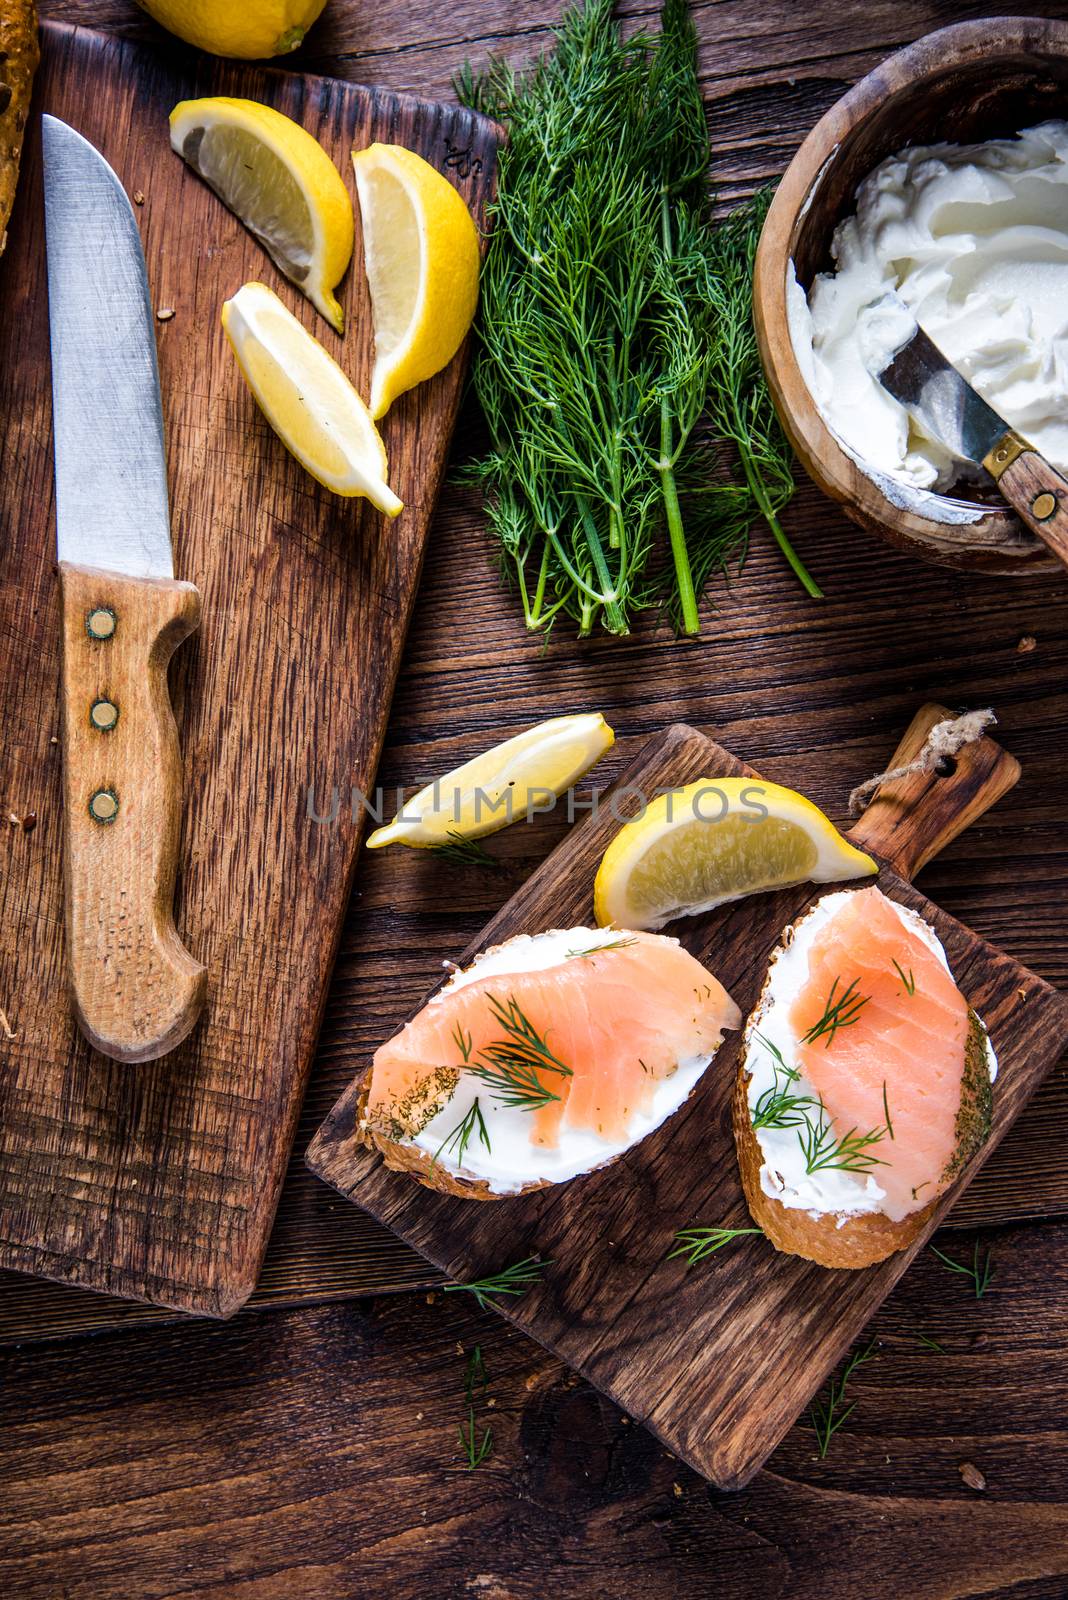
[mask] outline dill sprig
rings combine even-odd
[[[893,959],[892,963],[902,981],[906,994],[911,997],[915,994],[916,986],[912,968],[910,967],[907,975],[896,959]]]
[[[459,1444],[466,1459],[468,1470],[473,1470],[486,1460],[493,1448],[493,1436],[491,1427],[486,1425],[479,1439],[475,1413],[476,1402],[485,1398],[489,1382],[482,1356],[481,1347],[476,1345],[468,1361],[465,1372],[465,1401],[467,1408],[466,1422],[458,1427]]]
[[[675,1235],[676,1247],[668,1254],[668,1260],[685,1255],[689,1266],[693,1266],[741,1236],[762,1234],[763,1230],[759,1227],[739,1228],[709,1227],[693,1227],[677,1231]]]
[[[469,1143],[476,1132],[480,1140],[487,1152],[491,1152],[491,1142],[481,1110],[477,1095],[470,1108],[460,1122],[444,1139],[432,1157],[432,1164],[436,1164],[442,1154],[455,1152],[457,1163],[462,1166]]]
[[[837,994],[840,979],[836,977],[832,982],[823,1014],[803,1036],[804,1043],[812,1043],[822,1037],[826,1040],[825,1048],[829,1048],[838,1030],[855,1023],[861,1011],[871,997],[858,994],[859,979],[853,979],[841,994]]]
[[[992,1280],[996,1269],[992,1260],[992,1249],[987,1249],[985,1258],[980,1262],[980,1244],[976,1239],[971,1264],[957,1262],[931,1244],[931,1251],[946,1268],[954,1273],[967,1277],[972,1283],[976,1300],[981,1299]]]
[[[840,1378],[830,1380],[826,1395],[818,1397],[810,1406],[810,1420],[817,1437],[818,1456],[822,1460],[826,1458],[833,1438],[855,1410],[856,1402],[845,1403],[847,1385],[857,1369],[871,1359],[874,1354],[876,1342],[874,1338],[864,1350],[855,1352],[850,1356]]]
[[[859,1135],[855,1126],[840,1136],[836,1135],[822,1098],[794,1091],[792,1086],[800,1080],[800,1074],[788,1065],[777,1046],[760,1033],[755,1031],[754,1037],[773,1057],[773,1081],[758,1097],[750,1113],[753,1130],[795,1128],[805,1160],[807,1174],[832,1169],[863,1175],[874,1167],[887,1164],[871,1153],[871,1146],[880,1143],[885,1135],[893,1138],[885,1080],[883,1087],[885,1126]]]
[[[835,1136],[834,1130],[821,1099],[819,1103],[819,1118],[815,1121],[806,1114],[803,1128],[799,1129],[798,1136],[806,1162],[806,1172],[810,1175],[818,1171],[834,1169],[862,1175],[868,1173],[875,1166],[888,1164],[870,1153],[870,1147],[881,1142],[886,1132],[886,1128],[874,1129],[864,1134],[858,1134],[855,1126],[839,1137]]]
[[[471,1283],[449,1283],[444,1286],[444,1292],[470,1292],[481,1309],[494,1307],[494,1297],[499,1295],[512,1296],[522,1295],[534,1282],[539,1281],[543,1271],[554,1263],[550,1260],[543,1260],[536,1256],[530,1256],[504,1269],[499,1273]]]
[[[455,864],[495,870],[499,870],[503,864],[490,853],[476,840],[465,837],[456,830],[449,830],[446,843],[432,847],[432,854]]]
[[[528,628],[548,630],[562,613],[574,618],[583,636],[596,626],[626,634],[633,610],[658,601],[663,588],[649,571],[661,557],[671,575],[670,611],[684,632],[699,631],[697,596],[708,575],[743,554],[749,523],[763,514],[812,593],[819,592],[792,553],[776,517],[793,488],[789,454],[764,386],[751,322],[751,267],[763,204],[746,206],[721,229],[712,223],[707,190],[708,137],[697,71],[696,37],[684,0],[665,0],[659,35],[640,30],[624,39],[612,16],[614,0],[590,0],[564,9],[553,49],[520,78],[499,59],[478,76],[467,67],[455,84],[461,100],[505,124],[489,243],[482,272],[473,384],[491,435],[489,452],[466,471],[481,487],[504,571],[517,586]],[[714,482],[712,429],[737,445],[741,472],[734,482]]]
[[[808,1119],[808,1112],[821,1103],[811,1095],[795,1093],[790,1086],[798,1082],[801,1075],[786,1063],[779,1048],[758,1031],[753,1036],[773,1057],[773,1083],[759,1095],[751,1111],[751,1120],[754,1130],[777,1128],[801,1127]],[[780,1084],[780,1074],[785,1081]]]
[[[570,1078],[572,1069],[557,1058],[548,1046],[547,1038],[539,1033],[513,996],[503,1003],[489,995],[489,1004],[505,1038],[481,1048],[475,1058],[471,1059],[471,1036],[459,1040],[467,1069],[485,1083],[498,1103],[523,1110],[535,1110],[561,1098],[541,1080],[543,1071]]]
[[[565,952],[565,959],[584,959],[609,951],[634,945],[638,942],[633,935],[623,935],[618,938],[592,947],[580,949],[570,949]]]

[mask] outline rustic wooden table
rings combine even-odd
[[[301,1170],[302,1148],[365,1052],[422,996],[444,956],[454,956],[560,836],[562,818],[500,836],[497,874],[386,854],[362,864],[293,1166],[262,1283],[251,1307],[228,1326],[167,1322],[163,1314],[4,1274],[0,1288],[0,1592],[25,1600],[192,1597],[268,1600],[485,1596],[487,1600],[742,1597],[1064,1600],[1068,1592],[1068,1075],[1062,1066],[968,1195],[941,1243],[958,1260],[991,1247],[996,1273],[985,1298],[925,1254],[873,1323],[874,1355],[850,1385],[857,1408],[820,1462],[811,1428],[799,1423],[746,1493],[720,1495],[670,1459],[650,1437],[494,1316],[442,1294],[418,1259]],[[704,726],[771,777],[799,786],[840,817],[847,788],[880,764],[921,698],[997,707],[1001,738],[1025,766],[1020,788],[922,876],[928,894],[1051,980],[1068,987],[1068,855],[1063,844],[1068,654],[1068,583],[971,580],[915,564],[861,535],[806,484],[788,513],[790,527],[830,598],[808,603],[761,536],[732,590],[716,590],[699,643],[648,631],[624,642],[527,639],[497,581],[473,497],[448,488],[440,507],[383,761],[382,782],[411,784],[542,716],[571,706],[603,708],[621,736],[604,774],[611,777],[648,734],[677,716]],[[1066,4],[981,5],[921,0],[697,0],[715,179],[725,202],[780,172],[815,117],[888,51],[947,21],[1006,11],[1068,17]],[[525,61],[546,43],[555,4],[333,0],[294,66],[446,98],[457,66],[497,48]],[[493,1454],[471,1473],[458,1452],[466,1360],[478,1344],[486,1364]],[[43,0],[44,14],[146,37],[156,32],[128,0]],[[468,413],[457,434],[458,457],[478,434]],[[978,1468],[986,1487],[969,1487],[960,1464]]]

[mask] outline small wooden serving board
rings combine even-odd
[[[201,1314],[228,1316],[252,1292],[275,1213],[351,882],[364,811],[349,800],[373,778],[463,378],[463,358],[397,403],[383,425],[392,484],[406,505],[396,522],[320,488],[285,451],[257,410],[221,333],[221,303],[249,279],[268,282],[367,394],[373,339],[358,223],[354,261],[340,289],[348,330],[341,340],[169,145],[168,113],[179,99],[222,94],[265,100],[319,137],[353,193],[351,150],[377,139],[409,145],[449,177],[480,220],[493,178],[493,125],[458,108],[192,54],[173,42],[161,50],[48,23],[18,202],[0,275],[0,700],[5,714],[0,774],[0,1002],[10,1030],[0,1029],[0,1265]],[[159,1062],[124,1067],[93,1052],[75,1028],[66,988],[61,886],[59,646],[39,112],[63,117],[102,150],[136,204],[153,303],[163,315],[157,334],[177,577],[194,581],[203,595],[203,625],[175,657],[171,682],[185,766],[177,914],[182,943],[208,970],[208,1009],[189,1039]]]
[[[552,1264],[523,1298],[499,1302],[502,1313],[582,1373],[699,1471],[723,1488],[740,1488],[751,1478],[851,1344],[1052,1066],[1068,1037],[1068,1004],[1056,990],[935,907],[907,879],[1016,781],[1019,768],[995,743],[986,739],[961,753],[951,774],[915,776],[884,786],[850,837],[885,860],[877,883],[886,894],[918,911],[937,931],[961,989],[989,1026],[1000,1064],[991,1137],[979,1158],[939,1205],[916,1246],[865,1272],[830,1271],[776,1252],[762,1238],[743,1238],[694,1269],[668,1257],[676,1231],[688,1225],[747,1226],[729,1113],[741,1035],[731,1035],[688,1103],[668,1122],[613,1166],[522,1198],[483,1203],[437,1195],[388,1168],[353,1137],[358,1079],[337,1104],[307,1152],[310,1168],[390,1227],[456,1281],[474,1281],[534,1253]],[[611,798],[627,789],[646,795],[695,780],[751,773],[752,769],[695,729],[676,725],[654,740],[602,801],[600,812],[577,827],[483,931],[462,960],[517,933],[592,923],[592,881],[603,850],[618,828]],[[827,888],[806,887],[748,899],[669,927],[748,1011],[759,995],[769,957],[781,934]],[[901,763],[914,756],[942,708],[926,707],[916,719],[897,755]]]

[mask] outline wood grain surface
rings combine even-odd
[[[575,645],[561,631],[549,642],[524,636],[514,600],[499,586],[475,495],[446,482],[379,772],[382,786],[409,790],[535,720],[563,709],[603,708],[618,731],[618,745],[593,776],[599,785],[615,777],[652,731],[680,716],[714,729],[722,741],[746,750],[767,776],[803,789],[841,821],[849,789],[878,768],[919,698],[932,694],[954,706],[994,704],[1006,742],[1027,766],[1009,817],[994,812],[925,872],[924,888],[945,908],[1053,982],[1068,987],[1068,865],[1059,797],[1068,781],[1063,732],[1068,716],[1068,583],[1061,579],[1002,583],[925,568],[860,533],[806,481],[787,513],[788,525],[830,593],[824,604],[806,602],[758,532],[741,582],[711,592],[701,641],[675,643],[665,630],[646,625],[632,640]],[[445,958],[455,957],[568,830],[563,811],[490,841],[500,870],[473,873],[419,853],[383,852],[361,861],[287,1182],[253,1304],[278,1306],[412,1286],[439,1276],[388,1231],[323,1188],[303,1167],[302,1151],[360,1061],[418,1002]],[[869,0],[861,7],[700,0],[694,5],[715,183],[725,207],[781,172],[816,119],[885,54],[952,20],[995,11],[1064,17],[1062,0],[988,6],[932,0]],[[534,0],[510,0],[487,15],[484,0],[458,0],[446,16],[427,0],[384,0],[372,9],[333,0],[290,66],[447,97],[457,65],[501,47],[518,63],[547,45],[554,10]],[[950,1216],[950,1227],[1068,1214],[1068,1065],[1062,1063]],[[158,1322],[167,1313],[8,1274],[0,1276],[0,1340],[60,1337],[71,1332]],[[47,15],[97,23],[162,47],[171,63],[187,58],[130,0],[46,0]],[[466,409],[454,449],[459,459],[479,442],[478,416]],[[31,813],[21,782],[0,795],[6,816]],[[5,493],[0,508],[10,539],[18,535]],[[652,6],[626,2],[623,14],[651,18]],[[15,866],[33,840],[15,838]]]
[[[459,1295],[413,1295],[279,1311],[266,1308],[418,1283],[430,1271],[418,1255],[306,1171],[300,1154],[354,1070],[568,830],[562,811],[488,841],[499,870],[476,873],[419,853],[383,852],[361,860],[287,1183],[253,1305],[230,1323],[145,1327],[167,1313],[10,1273],[0,1274],[0,1340],[62,1341],[0,1351],[0,1588],[27,1600],[417,1600],[622,1600],[636,1593],[658,1600],[829,1600],[1063,1600],[1068,1590],[1068,1226],[1068,1071],[1061,1064],[956,1206],[937,1243],[958,1261],[992,1247],[996,1278],[982,1301],[925,1250],[870,1325],[877,1353],[849,1385],[858,1407],[821,1463],[803,1418],[744,1492],[715,1492],[537,1344]],[[807,482],[786,514],[789,528],[830,593],[825,605],[806,603],[759,534],[742,579],[704,608],[703,640],[676,645],[663,630],[585,646],[526,638],[494,571],[475,495],[445,484],[378,774],[383,785],[411,787],[562,706],[604,707],[620,738],[593,780],[614,779],[652,732],[679,716],[708,727],[775,779],[804,789],[841,822],[849,789],[878,768],[919,700],[997,707],[1000,738],[1024,763],[1022,783],[922,873],[927,894],[1048,979],[1068,988],[1068,875],[1063,796],[1068,788],[1068,582],[994,583],[921,566],[859,532]],[[781,172],[815,119],[888,52],[951,20],[1010,12],[1065,18],[1060,0],[695,0],[714,172],[725,205]],[[457,0],[446,9],[428,0],[332,0],[291,66],[446,98],[456,66],[498,47],[519,63],[547,44],[558,0]],[[481,1342],[496,1412],[491,1460],[467,1473],[458,1449],[467,1354]],[[162,42],[164,37],[131,0],[43,0],[44,12]],[[18,538],[6,488],[20,463],[4,459],[0,537]],[[478,445],[478,419],[468,410],[457,427],[456,457]],[[28,817],[19,789],[0,792],[0,816]],[[982,1471],[985,1490],[964,1484],[962,1462]],[[624,0],[624,12],[652,17],[650,0]]]
[[[556,1359],[463,1295],[391,1297],[38,1347],[0,1352],[0,1590],[14,1600],[463,1600],[966,1600],[1063,1600],[1068,1590],[1068,1284],[1068,1225],[1005,1228],[994,1239],[995,1282],[981,1301],[925,1251],[871,1324],[874,1351],[848,1388],[856,1408],[821,1462],[809,1419],[801,1419],[745,1492],[717,1492]],[[477,1344],[489,1381],[475,1424],[492,1428],[492,1454],[475,1472],[466,1470],[457,1431],[466,1422],[465,1369]],[[963,1463],[982,1473],[983,1490],[964,1483]],[[958,1258],[971,1251],[971,1237],[946,1246]]]
[[[351,185],[350,149],[379,138],[411,145],[448,173],[478,211],[492,176],[493,136],[488,124],[465,113],[376,92],[162,51],[48,25],[36,103],[75,124],[113,163],[141,215],[150,290],[161,313],[159,344],[177,576],[196,582],[204,599],[202,628],[177,659],[171,681],[181,726],[185,781],[179,937],[211,974],[207,1013],[187,1041],[160,1061],[131,1070],[94,1054],[76,1031],[62,977],[58,661],[46,299],[43,268],[39,122],[32,121],[24,157],[24,182],[0,281],[0,422],[7,529],[2,556],[4,745],[2,787],[14,816],[36,824],[6,827],[0,899],[0,1002],[9,1021],[0,1078],[0,1261],[27,1271],[213,1316],[231,1314],[253,1289],[278,1201],[349,889],[364,814],[347,803],[351,787],[367,788],[373,775],[462,380],[462,358],[393,408],[384,430],[393,484],[407,505],[397,522],[319,489],[285,452],[258,412],[225,345],[218,318],[222,301],[249,277],[269,280],[366,390],[373,340],[359,245],[345,288],[351,334],[343,344],[276,272],[252,237],[170,150],[165,116],[178,99],[223,92],[267,99],[319,134]],[[332,822],[327,796],[344,795]]]
[[[669,1256],[676,1231],[689,1225],[746,1226],[730,1113],[741,1034],[730,1036],[680,1112],[613,1164],[573,1182],[487,1205],[430,1192],[360,1143],[357,1131],[359,1078],[345,1092],[308,1150],[311,1169],[393,1229],[457,1282],[475,1281],[533,1254],[550,1263],[538,1285],[517,1301],[498,1302],[508,1316],[653,1430],[666,1445],[721,1487],[738,1488],[749,1480],[862,1329],[1051,1068],[1068,1040],[1068,1002],[1050,986],[946,916],[884,864],[877,881],[884,893],[916,910],[936,929],[963,994],[987,1024],[1000,1063],[990,1140],[956,1185],[938,1200],[910,1247],[865,1272],[826,1271],[750,1238],[719,1255],[714,1270],[694,1274]],[[753,769],[694,729],[679,724],[653,739],[591,816],[569,836],[464,952],[461,962],[517,933],[591,924],[593,879],[603,851],[641,799],[693,782],[749,773]],[[921,860],[954,834],[950,815],[963,827],[1012,784],[1016,766],[992,745],[962,751],[949,775],[914,786],[906,778],[873,803],[869,825],[863,816],[850,835],[863,848],[884,837],[886,814],[896,812],[896,859]],[[808,885],[745,900],[666,926],[748,1012],[762,989],[768,958],[783,933],[826,890]],[[931,727],[942,708],[924,708],[918,727]]]

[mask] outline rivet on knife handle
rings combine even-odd
[[[205,997],[206,970],[183,946],[173,923],[173,902],[180,827],[181,760],[167,681],[168,663],[175,648],[199,624],[201,599],[194,585],[167,579],[137,578],[60,563],[63,622],[63,715],[65,830],[64,867],[68,965],[75,1011],[81,1028],[95,1047],[118,1061],[152,1060],[175,1046],[195,1024]],[[101,633],[86,622],[110,614],[115,625]]]

